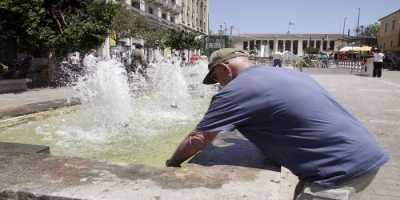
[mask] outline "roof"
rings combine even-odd
[[[384,19],[389,17],[399,12],[400,12],[400,8],[399,10],[397,10],[391,13],[390,14],[383,17],[378,20],[379,21],[385,20]]]
[[[313,39],[332,38],[336,38],[334,39],[341,38],[344,36],[342,34],[322,33],[289,33],[291,34],[283,33],[242,33],[244,34],[240,34],[238,37],[242,38],[261,39],[266,39],[277,38],[275,39],[284,38],[290,38],[307,39],[311,38]]]

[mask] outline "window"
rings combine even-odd
[[[283,40],[278,40],[278,51],[283,52],[284,48],[283,50],[284,42]]]
[[[296,56],[298,53],[298,47],[299,41],[298,40],[294,40],[293,43],[293,52]]]
[[[323,41],[323,49],[324,51],[328,50],[328,41],[324,40]]]
[[[388,30],[388,23],[385,23],[385,27],[384,28],[386,33]]]
[[[274,40],[269,40],[268,45],[269,43],[269,49],[272,50],[273,50],[274,46]]]
[[[395,26],[396,22],[394,19],[392,22],[392,31],[394,31],[395,30]]]
[[[265,47],[268,43],[268,40],[263,40],[262,43]]]
[[[329,46],[331,47],[328,49],[333,51],[335,46],[335,41],[330,41],[330,45]]]
[[[316,43],[316,48],[319,49],[321,48],[321,40],[317,40]]]
[[[254,50],[255,46],[254,40],[251,40],[249,46],[250,46],[250,50]]]
[[[151,7],[149,7],[148,11],[150,14],[154,14],[154,9]]]
[[[256,40],[255,48],[259,51],[260,49],[261,51],[261,40]]]
[[[290,40],[286,40],[285,43],[285,49],[283,50],[287,51],[291,51],[291,45],[292,41]]]
[[[314,40],[310,40],[309,44],[309,48],[314,48],[315,44],[314,46],[315,42]]]
[[[307,40],[303,40],[302,42],[303,48],[303,50],[307,49],[309,47],[307,46],[308,44]]]
[[[243,43],[243,48],[244,50],[248,50],[248,43],[249,42],[245,41]]]
[[[399,31],[398,38],[398,47],[400,47],[400,33]]]
[[[134,7],[138,9],[140,9],[140,2],[136,0],[132,0],[131,3],[132,7]]]
[[[175,23],[175,17],[171,16],[170,19],[170,21]]]
[[[162,13],[162,19],[167,19],[167,17],[166,13]]]

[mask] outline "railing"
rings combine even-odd
[[[181,6],[176,4],[176,2],[173,2],[169,0],[150,0],[147,2],[154,4],[154,5],[158,5],[161,6],[169,11],[176,13],[179,13],[180,12],[182,8]]]
[[[359,75],[366,76],[372,76],[373,68],[373,58],[366,58],[368,59],[364,59],[360,60],[361,59],[355,60],[340,60],[336,62],[337,68],[347,69],[351,71],[349,72],[352,73]]]
[[[168,9],[171,13],[172,12],[176,14],[179,14],[181,12],[182,8],[181,6],[176,4],[177,3],[169,3],[167,7],[167,11]]]
[[[351,72],[368,72],[368,64],[370,64],[368,60],[344,60],[340,61],[337,61],[336,64],[338,68],[350,69]]]

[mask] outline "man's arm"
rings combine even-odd
[[[180,144],[170,159],[166,161],[166,166],[169,167],[180,167],[180,164],[194,155],[203,149],[209,144],[213,141],[217,134],[218,133],[204,132],[198,131],[194,131],[187,136],[185,138]]]

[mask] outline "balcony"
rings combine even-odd
[[[148,2],[153,4],[154,5],[160,6],[164,5],[165,0],[148,0]]]
[[[181,12],[182,8],[181,6],[177,5],[175,1],[167,0],[148,0],[148,3],[150,3],[156,6],[159,6],[164,9],[174,14],[179,14]]]
[[[176,4],[177,3],[173,3],[169,2],[166,7],[166,9],[172,13],[177,14],[181,13],[182,9],[182,7],[181,6]]]

